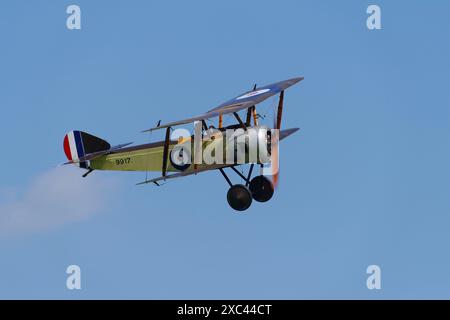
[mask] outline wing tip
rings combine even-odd
[[[280,140],[282,140],[295,133],[301,129],[299,128],[288,128],[290,129],[285,129],[280,131],[279,141]]]
[[[299,76],[301,77],[296,77],[288,80],[288,82],[292,82],[290,83],[295,84],[303,80],[304,80],[304,76]]]

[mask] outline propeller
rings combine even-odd
[[[275,132],[273,132],[271,137],[272,149],[271,159],[272,163],[271,162],[272,174],[272,182],[275,188],[277,188],[279,180],[279,134],[281,126],[282,115],[284,98],[284,90],[280,92],[278,107],[276,114],[274,118],[274,126]]]

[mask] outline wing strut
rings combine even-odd
[[[171,127],[167,127],[166,130],[164,145],[163,154],[162,174],[163,178],[164,176],[165,178],[167,169],[168,151],[169,145],[170,133]]]
[[[219,117],[219,124],[218,125],[219,129],[223,127],[223,114],[220,114]]]
[[[281,125],[283,107],[284,97],[284,91],[283,89],[280,93],[276,119],[276,125],[275,129],[277,129],[278,130],[276,139],[275,144],[272,142],[272,148],[273,152],[271,156],[272,166],[272,182],[275,188],[276,188],[278,184],[279,172],[279,158],[278,152],[279,136],[279,132]]]
[[[251,124],[252,111],[255,106],[252,106],[247,109],[246,122],[245,121],[246,126],[250,126]]]
[[[256,107],[255,105],[250,107],[247,110],[246,122],[245,123],[248,128],[251,124],[251,120],[253,116],[253,122],[255,126],[258,126],[258,117],[256,111]]]
[[[279,98],[278,110],[277,111],[276,128],[274,129],[280,129],[281,125],[282,115],[283,106],[284,96],[284,91],[285,90],[281,91]]]

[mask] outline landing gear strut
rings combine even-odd
[[[274,191],[274,187],[271,181],[264,176],[260,175],[250,180],[254,165],[255,164],[251,164],[247,178],[233,166],[229,167],[238,174],[246,183],[245,185],[241,184],[235,184],[234,186],[222,168],[219,170],[227,182],[231,186],[227,193],[227,199],[228,203],[234,210],[241,211],[247,210],[252,205],[252,199],[259,202],[266,202],[272,198]]]

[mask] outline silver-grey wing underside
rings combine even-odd
[[[216,107],[201,115],[195,116],[190,118],[163,124],[143,131],[146,132],[169,127],[190,123],[201,120],[208,119],[222,115],[228,114],[241,111],[262,102],[286,89],[304,79],[303,77],[298,77],[264,86],[244,93]]]

